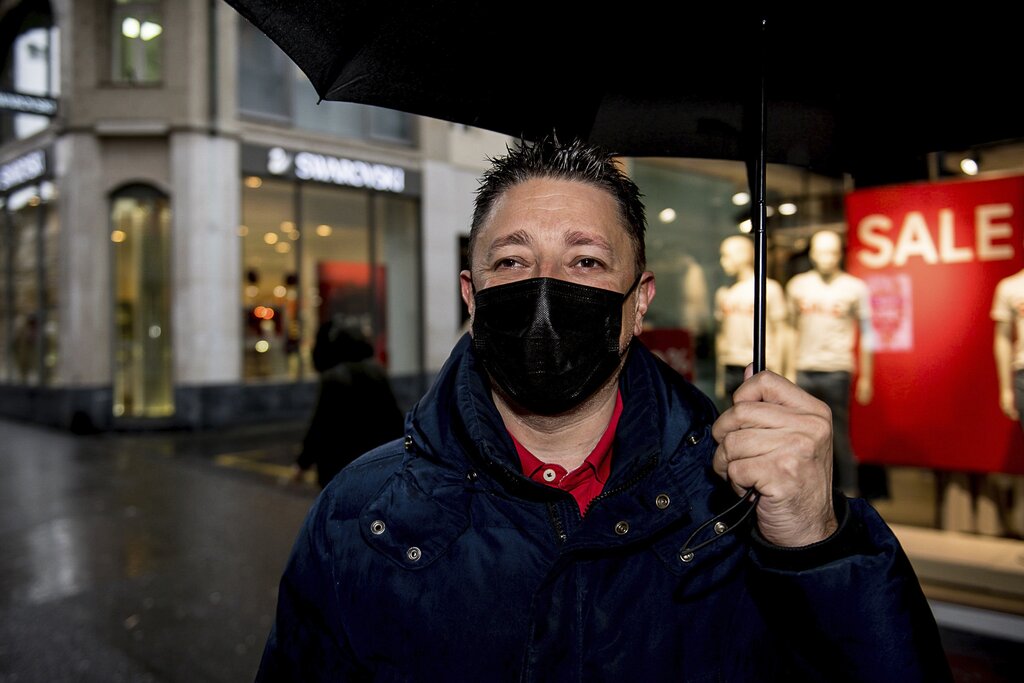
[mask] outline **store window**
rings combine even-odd
[[[293,183],[250,176],[246,181],[243,190],[243,222],[239,229],[242,242],[243,273],[244,361],[244,376],[249,380],[297,378],[301,372],[298,350],[298,280],[296,262],[300,234],[295,216],[295,192]]]
[[[423,304],[421,296],[419,257],[420,249],[418,223],[419,203],[412,198],[379,194],[374,197],[373,213],[377,227],[374,251],[384,303],[383,328],[387,341],[385,358],[389,371],[394,375],[416,375],[423,366],[421,337]]]
[[[0,379],[6,383],[31,386],[43,386],[53,384],[58,350],[57,335],[57,217],[53,207],[55,196],[53,184],[46,182],[21,188],[4,197],[0,243],[4,256],[0,269],[0,324],[6,342],[0,354]]]
[[[56,98],[60,91],[59,66],[59,30],[54,26],[48,2],[24,3],[6,13],[0,28],[0,35],[13,36],[13,40],[1,48],[5,57],[0,75],[0,91],[4,92],[0,99],[0,144],[26,138],[48,127],[56,108]]]
[[[729,282],[719,263],[720,242],[727,236],[737,234],[737,210],[729,200],[735,189],[730,181],[685,171],[648,160],[634,160],[630,173],[644,191],[648,217],[646,248],[648,266],[657,276],[657,293],[645,318],[645,326],[658,332],[658,339],[669,345],[664,354],[671,357],[673,364],[709,394],[713,394],[715,375],[713,297],[717,288]]]
[[[352,103],[328,101],[320,102],[319,97],[306,76],[268,37],[247,21],[239,21],[239,110],[247,117],[342,137],[381,141],[409,145],[414,143],[413,117],[403,112]]]
[[[163,74],[163,25],[161,0],[114,0],[111,15],[111,80],[116,83],[147,85],[160,84]]]
[[[288,81],[293,65],[284,52],[277,48],[267,36],[245,21],[240,21],[239,42],[239,107],[241,112],[265,118],[276,119],[283,123],[290,121],[290,103]]]
[[[379,358],[386,350],[384,344],[383,295],[386,289],[386,275],[382,266],[371,267],[370,194],[363,191],[306,184],[302,189],[302,227],[303,241],[301,279],[305,284],[302,316],[304,320],[303,340],[314,340],[319,325],[332,319],[340,320],[346,327],[359,329],[372,340]]]
[[[311,363],[312,347],[319,325],[334,318],[360,330],[373,340],[375,354],[391,374],[417,375],[422,367],[419,308],[418,226],[419,206],[415,199],[356,189],[249,176],[244,181],[241,234],[243,263],[244,373],[247,380],[290,380],[315,377]]]
[[[115,350],[113,381],[113,413],[115,417],[161,417],[174,414],[173,369],[170,300],[170,257],[169,252],[170,208],[167,197],[157,190],[148,186],[137,185],[124,188],[112,196],[110,239],[113,245]]]

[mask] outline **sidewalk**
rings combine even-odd
[[[227,433],[76,436],[36,426],[0,420],[0,624],[0,682],[39,683],[81,682],[230,683],[253,680],[275,607],[277,584],[292,542],[317,490],[311,487],[279,484],[263,474],[215,465],[212,458],[221,453],[262,453],[270,462],[284,459],[295,430],[268,427]]]

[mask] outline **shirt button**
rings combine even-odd
[[[548,482],[553,482],[556,478],[557,475],[554,469],[548,468],[543,471],[543,479]]]

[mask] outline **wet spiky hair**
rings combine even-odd
[[[585,183],[606,191],[614,198],[619,208],[623,226],[633,246],[637,273],[642,272],[646,266],[644,237],[646,228],[645,210],[638,187],[621,168],[615,154],[589,143],[576,139],[562,144],[553,133],[532,143],[521,139],[513,146],[506,146],[507,155],[487,159],[492,165],[482,176],[476,195],[468,249],[471,260],[477,236],[483,225],[489,218],[498,199],[511,188],[530,179],[539,178],[561,179]]]

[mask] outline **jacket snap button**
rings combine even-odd
[[[694,558],[694,553],[692,552],[679,553],[679,558],[683,563],[687,563],[691,562]]]
[[[471,482],[478,480],[478,476],[477,472],[473,471],[469,471],[466,476],[466,479]]]
[[[621,536],[627,534],[629,530],[629,523],[626,521],[619,521],[614,528],[615,533]]]
[[[666,494],[663,493],[658,495],[655,500],[655,504],[657,508],[663,510],[667,508],[670,504],[670,497]]]
[[[404,439],[404,448],[406,451],[410,450],[413,444],[413,440],[411,435],[406,435]]]
[[[385,530],[385,523],[381,520],[376,520],[370,523],[370,527],[371,533],[375,535],[381,535]]]
[[[420,559],[422,554],[420,548],[413,546],[408,549],[406,555],[408,560],[412,562],[416,562]]]
[[[687,437],[690,445],[696,445],[701,441],[700,436],[696,433],[692,433]]]
[[[716,534],[721,534],[725,532],[728,528],[727,524],[723,522],[719,521],[714,526],[714,530]]]

